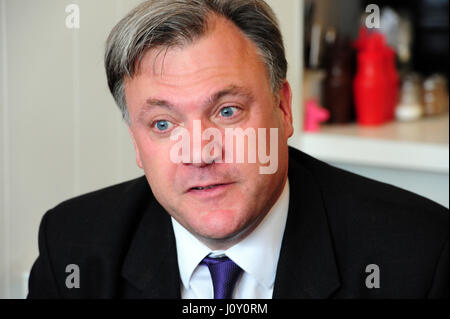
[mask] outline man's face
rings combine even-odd
[[[251,232],[268,212],[281,193],[287,177],[288,155],[287,138],[292,135],[291,94],[287,81],[280,91],[280,98],[275,98],[271,89],[267,69],[254,44],[246,38],[236,26],[223,18],[215,18],[210,31],[192,44],[182,47],[149,51],[144,55],[137,75],[125,81],[126,99],[131,120],[130,131],[136,150],[137,163],[144,171],[155,197],[167,212],[199,239],[214,249],[225,249]],[[178,127],[185,127],[190,134],[192,148],[194,120],[200,121],[202,131],[211,128],[218,129],[225,138],[225,128],[250,128],[258,132],[258,128],[265,128],[267,137],[267,154],[269,154],[269,128],[278,128],[278,168],[274,174],[260,174],[260,163],[257,156],[256,163],[245,163],[210,163],[176,163],[171,160],[170,151],[177,142],[170,139],[171,132]],[[198,186],[214,186],[209,189],[198,190]],[[210,141],[202,141],[202,148]],[[248,143],[244,144],[247,153]]]

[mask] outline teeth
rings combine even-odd
[[[206,189],[207,190],[212,188],[216,186],[213,185],[212,186],[204,187],[196,187],[193,189],[200,190],[205,190]]]

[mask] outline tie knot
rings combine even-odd
[[[214,292],[214,299],[231,299],[234,287],[240,274],[242,269],[230,259],[228,257],[214,258],[206,257],[202,260],[201,264],[208,266],[211,276],[213,284]]]

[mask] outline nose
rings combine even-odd
[[[201,168],[211,165],[222,159],[223,152],[222,141],[222,135],[219,129],[207,121],[194,120],[190,131],[191,141],[191,159],[190,163],[185,163],[186,165],[190,165]]]

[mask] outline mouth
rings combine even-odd
[[[198,186],[192,187],[187,191],[198,190],[200,191],[205,190],[209,190],[218,187],[228,185],[233,183],[221,183],[219,184],[214,184],[203,186]]]
[[[200,194],[213,193],[218,192],[224,190],[229,186],[233,184],[234,183],[219,183],[217,184],[212,184],[197,186],[192,187],[187,190],[187,193]]]

